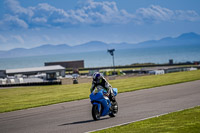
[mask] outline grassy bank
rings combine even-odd
[[[200,131],[200,106],[194,108],[172,113],[158,117],[153,118],[141,121],[122,126],[120,126],[96,132],[94,133],[156,133],[160,132],[175,133],[199,133]]]
[[[76,100],[88,98],[91,85],[91,83],[83,83],[85,84],[67,85],[62,85],[44,86],[26,87],[16,88],[4,89],[0,89],[0,112],[5,112],[22,109],[41,106],[58,103]],[[124,92],[155,87],[160,86],[179,83],[184,82],[192,81],[196,80],[200,80],[200,70],[195,71],[183,72],[182,72],[166,74],[164,75],[154,75],[138,77],[134,77],[126,79],[116,80],[111,80],[110,82],[112,86],[119,89],[119,92]]]

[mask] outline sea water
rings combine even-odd
[[[195,45],[197,46],[170,47],[150,48],[123,49],[125,50],[115,50],[114,55],[114,59],[115,65],[128,65],[136,63],[157,63],[159,64],[164,63],[168,63],[169,59],[173,59],[175,63],[181,62],[194,61],[200,61],[200,45]],[[71,54],[71,53],[53,55],[31,56],[27,57],[5,58],[0,58],[0,70],[9,69],[23,68],[34,67],[39,67],[44,66],[45,61],[46,62],[54,62],[65,61],[84,60],[84,63],[85,67],[93,67],[112,66],[113,64],[113,60],[111,55],[105,50],[106,51],[98,51],[79,53],[75,53]]]

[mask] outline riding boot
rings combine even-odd
[[[110,101],[115,102],[116,100],[114,94],[110,94]]]

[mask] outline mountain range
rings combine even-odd
[[[142,48],[146,48],[161,47],[159,48],[167,47],[171,47],[176,46],[176,48],[180,46],[187,45],[195,46],[198,45],[200,46],[200,35],[192,32],[188,33],[184,33],[179,36],[174,38],[172,37],[163,38],[159,40],[154,40],[146,41],[134,44],[128,43],[106,43],[99,41],[93,41],[86,43],[74,46],[70,46],[66,44],[52,45],[50,44],[42,45],[38,47],[28,49],[22,48],[17,48],[6,51],[0,51],[0,58],[18,57],[29,56],[48,55],[56,54],[73,53],[82,52],[97,51],[101,51],[113,48],[117,50],[120,49],[129,49]]]

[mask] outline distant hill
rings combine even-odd
[[[17,57],[28,56],[45,55],[56,54],[73,53],[80,52],[99,51],[106,50],[111,48],[120,49],[128,49],[141,48],[160,47],[167,47],[180,46],[180,47],[184,45],[200,45],[200,35],[192,32],[190,33],[185,33],[175,38],[169,37],[158,40],[152,40],[139,43],[135,44],[123,43],[106,43],[99,41],[93,41],[79,45],[74,46],[70,46],[66,44],[53,45],[49,44],[44,45],[37,47],[28,49],[22,48],[18,48],[6,51],[0,51],[0,58]]]
[[[150,47],[161,47],[176,46],[191,45],[195,45],[199,44],[200,46],[200,35],[199,35],[195,33],[191,32],[192,33],[185,33],[175,38],[169,37],[158,40],[154,40],[142,42],[137,44],[137,46],[144,48],[147,47],[145,48]]]

